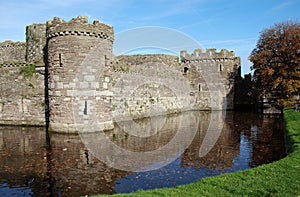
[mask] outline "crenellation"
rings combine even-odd
[[[49,39],[53,37],[60,36],[66,36],[70,35],[81,36],[89,36],[98,38],[103,39],[107,39],[113,42],[114,38],[114,34],[112,26],[101,23],[98,21],[94,21],[92,25],[88,23],[88,19],[87,17],[79,16],[79,17],[71,19],[69,22],[65,22],[65,21],[61,19],[56,17],[52,20],[51,21],[47,21],[47,38]]]
[[[234,52],[226,49],[221,49],[220,52],[217,52],[215,48],[211,48],[213,49],[206,49],[205,53],[204,51],[203,53],[202,49],[195,49],[193,53],[189,54],[188,52],[184,50],[180,52],[180,57],[182,61],[195,61],[208,60],[212,61],[213,60],[222,61],[231,60],[235,58],[236,58]]]
[[[88,22],[88,17],[86,16],[79,16],[76,18],[72,18],[70,21],[70,23],[76,23],[87,24]]]
[[[58,17],[54,17],[53,19],[46,22],[47,26],[56,26],[60,24],[64,23],[66,22],[62,19]]]
[[[5,41],[0,43],[0,63],[2,63],[8,61],[25,61],[26,45],[24,42],[17,42],[9,41]]]
[[[23,42],[15,42],[8,40],[7,41],[1,42],[0,45],[0,49],[11,48],[21,48],[26,47],[25,43]]]

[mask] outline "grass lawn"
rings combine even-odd
[[[191,184],[179,186],[172,188],[166,188],[143,191],[139,191],[129,194],[118,194],[113,196],[172,196],[281,196],[300,196],[300,112],[296,112],[291,109],[286,109],[284,112],[284,118],[286,126],[289,152],[288,156],[278,161],[251,169],[235,172],[214,177],[206,178]]]

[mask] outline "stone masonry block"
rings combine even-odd
[[[95,76],[91,75],[86,75],[85,77],[84,75],[84,80],[88,82],[92,82],[95,81]]]
[[[56,86],[58,86],[55,88],[59,89],[63,89],[64,87],[62,82],[57,82]]]
[[[80,82],[80,83],[79,87],[83,89],[85,89],[89,88],[89,83],[87,82]]]

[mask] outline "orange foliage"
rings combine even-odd
[[[254,72],[254,87],[260,92],[265,94],[260,96],[266,96],[273,99],[278,105],[284,106],[287,102],[291,100],[292,96],[300,93],[300,24],[298,23],[289,21],[277,24],[270,28],[262,31],[256,47],[252,52],[249,58],[253,65],[251,68]]]

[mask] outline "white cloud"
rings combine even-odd
[[[137,18],[137,21],[145,21],[143,22],[155,21],[182,14],[188,14],[201,12],[201,10],[195,10],[195,7],[200,5],[203,2],[207,0],[191,0],[181,1],[161,0],[155,0],[157,1],[153,1],[149,4],[155,8],[150,12],[148,12],[146,8],[145,11],[147,13],[143,13],[143,17]],[[137,1],[138,6],[143,6],[142,1]],[[155,6],[152,5],[157,5]]]
[[[272,7],[273,12],[274,11],[277,11],[285,8],[293,4],[294,2],[294,0],[286,0],[281,3],[277,5]]]

